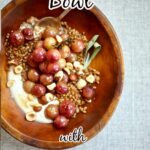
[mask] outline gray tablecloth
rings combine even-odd
[[[122,96],[119,104],[113,116],[105,128],[95,137],[91,140],[84,144],[71,149],[74,150],[133,150],[150,150],[150,0],[94,0],[96,4],[103,12],[108,18],[114,27],[117,33],[121,43],[123,51],[125,64],[125,82]],[[9,135],[2,129],[1,150],[33,150],[37,149],[21,143],[13,138]],[[8,0],[0,0],[0,7],[3,8],[6,4]]]

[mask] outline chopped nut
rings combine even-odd
[[[9,88],[13,86],[15,81],[13,80],[9,80],[7,83],[7,87],[9,87]]]
[[[59,43],[60,43],[64,40],[58,35],[56,35],[56,39],[58,42]]]
[[[77,88],[80,89],[81,89],[87,85],[87,82],[85,80],[81,79],[79,79],[79,81],[77,83]]]
[[[66,60],[62,58],[60,59],[59,59],[58,63],[61,69],[65,68],[66,64]]]
[[[67,62],[66,65],[67,68],[71,70],[73,69],[73,64],[69,62]]]
[[[60,81],[63,79],[63,73],[64,75],[63,71],[59,71],[55,74],[54,78],[57,78],[59,82]]]
[[[83,68],[83,64],[82,66],[79,61],[75,61],[74,64],[75,69],[82,70],[83,70],[84,66]]]
[[[32,25],[26,22],[23,22],[20,26],[20,30],[22,30],[26,28],[32,28]]]
[[[33,101],[35,97],[31,94],[28,94],[27,98],[29,99],[27,100]]]
[[[39,20],[40,19],[35,18],[37,17],[31,16],[28,20],[27,18],[27,23],[29,23],[34,26]]]
[[[79,61],[75,61],[73,64],[76,69],[79,65],[81,65]]]
[[[20,74],[23,70],[22,66],[20,65],[19,65],[14,68],[14,72],[17,74]]]
[[[8,61],[9,66],[10,65],[17,65],[19,63],[17,61],[13,59],[14,60]]]
[[[76,73],[79,75],[84,75],[84,72],[81,70],[80,70]]]
[[[55,96],[51,93],[47,93],[45,96],[47,101],[49,101],[54,100]]]
[[[56,85],[56,83],[51,83],[53,84],[47,85],[48,90],[50,90],[50,91],[55,89]]]
[[[66,67],[65,66],[64,70],[69,76],[70,74],[70,70]]]
[[[87,103],[91,103],[92,102],[91,98],[90,100],[86,100]]]
[[[26,104],[27,107],[31,107],[37,104],[38,104],[38,102],[32,101],[27,101]]]
[[[42,105],[38,103],[34,105],[33,106],[33,110],[37,112],[38,112],[42,109]]]
[[[35,121],[36,119],[36,113],[33,111],[26,113],[26,120],[29,121]]]
[[[86,80],[90,83],[94,83],[95,82],[95,78],[91,73],[87,78],[86,76]]]
[[[76,107],[76,113],[80,113],[78,112],[80,111],[78,107]]]

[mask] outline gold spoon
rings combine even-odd
[[[60,21],[72,10],[70,8],[65,10],[57,17],[45,17],[41,19],[40,19],[39,23],[38,21],[36,25],[42,27],[50,26],[55,28],[59,30],[60,26],[61,28],[61,24]]]

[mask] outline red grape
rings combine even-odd
[[[48,73],[54,74],[58,72],[60,70],[60,66],[59,65],[56,61],[55,63],[49,63],[47,69]]]
[[[93,87],[89,86],[85,86],[82,91],[82,96],[87,99],[92,99],[93,98],[95,94],[95,89],[94,91]]]
[[[55,119],[59,114],[59,109],[58,105],[51,104],[49,105],[48,106],[45,110],[45,113],[46,117],[50,118],[51,119]]]
[[[23,28],[23,32],[22,30],[25,40],[30,41],[34,39],[34,37],[33,30],[30,28],[25,28],[24,30]]]
[[[40,77],[40,83],[44,85],[47,85],[53,82],[53,76],[49,74],[42,74]]]
[[[54,121],[54,123],[55,127],[59,128],[63,128],[67,126],[69,121],[66,117],[60,115],[56,117]]]
[[[34,69],[30,69],[28,72],[28,78],[30,81],[37,82],[39,79],[39,73]]]
[[[38,97],[40,97],[44,95],[46,91],[46,88],[41,84],[35,84],[32,89],[31,92],[32,94]]]
[[[79,53],[83,51],[85,47],[84,42],[81,40],[76,40],[72,43],[71,47],[72,51],[76,53]]]
[[[44,30],[43,37],[44,39],[48,37],[55,37],[57,33],[57,32],[56,28],[52,27],[48,27]]]
[[[34,58],[32,54],[30,55],[29,56],[27,60],[28,65],[31,67],[35,68],[39,65],[34,61]]]
[[[51,37],[49,37],[45,39],[43,44],[46,49],[48,50],[52,48],[56,45],[57,42],[56,42],[55,38]]]
[[[77,60],[77,55],[76,54],[71,52],[70,54],[66,59],[67,62],[73,62]]]
[[[34,82],[28,80],[24,82],[23,86],[25,91],[29,93],[31,93],[31,91],[35,84]]]
[[[33,57],[35,62],[43,62],[45,58],[46,54],[46,51],[42,48],[40,47],[36,49],[33,51]]]
[[[77,75],[75,74],[71,74],[69,77],[71,81],[73,81],[77,80]]]
[[[14,46],[19,46],[24,44],[24,37],[22,33],[18,30],[16,31],[14,31],[10,33],[10,43]]]
[[[47,60],[51,62],[55,62],[59,60],[61,57],[61,56],[58,50],[56,49],[50,49],[52,50],[48,50],[46,54],[46,56]]]
[[[45,105],[49,102],[48,101],[45,95],[43,96],[42,97],[38,99],[39,103],[43,104],[41,105]]]
[[[69,57],[70,53],[70,48],[66,45],[62,46],[62,47],[59,51],[61,55],[62,58],[66,58]]]
[[[48,73],[47,66],[48,68],[48,62],[42,62],[41,64],[40,62],[39,68],[42,73]]]
[[[64,94],[68,92],[68,88],[66,84],[60,81],[60,82],[57,83],[56,88],[57,93],[62,94]]]
[[[75,109],[75,105],[72,101],[66,100],[64,101],[60,104],[60,108],[59,109],[61,114],[68,118],[71,118],[69,117],[73,116],[74,112],[75,114],[76,107]]]

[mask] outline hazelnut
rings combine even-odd
[[[36,113],[33,111],[26,113],[26,120],[29,121],[35,121],[36,119]]]
[[[13,86],[15,81],[13,80],[9,80],[7,83],[7,87],[9,87],[9,88]]]
[[[61,69],[65,68],[66,64],[66,60],[62,58],[60,59],[59,59],[58,63]]]
[[[56,83],[51,83],[53,84],[47,85],[47,89],[51,91],[55,89],[56,85]]]
[[[54,99],[56,97],[51,93],[47,93],[45,96],[47,101],[50,101]]]
[[[86,77],[86,81],[88,81],[90,83],[94,83],[95,82],[95,78],[91,73],[90,75]]]
[[[17,60],[12,60],[7,62],[9,63],[7,64],[12,65],[17,65],[18,64]]]
[[[29,101],[33,101],[35,97],[31,94],[27,94],[29,95],[27,97]]]
[[[63,78],[63,71],[59,71],[55,74],[54,78],[58,79],[58,81],[62,80]]]
[[[83,88],[87,85],[87,82],[85,80],[81,79],[79,79],[79,81],[77,83],[77,87],[79,90]]]
[[[64,70],[69,76],[70,74],[70,70],[66,67],[65,66]]]
[[[66,65],[67,68],[71,70],[73,69],[73,64],[69,62],[67,62]]]
[[[36,113],[37,112],[41,111],[42,107],[42,105],[40,104],[35,104],[34,106],[33,104],[33,109]]]
[[[79,61],[75,61],[73,64],[75,68],[75,69],[79,70],[83,70],[84,66],[83,68],[83,64],[82,66]]]
[[[14,68],[14,72],[17,74],[19,74],[23,71],[23,67],[20,65],[19,65]]]
[[[63,41],[62,37],[61,37],[58,35],[56,35],[56,39],[58,43],[61,43]]]

